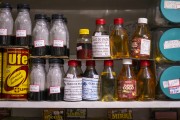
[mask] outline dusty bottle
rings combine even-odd
[[[89,29],[80,29],[79,32],[79,36],[77,42],[77,59],[91,59],[92,57],[92,43],[90,38],[89,37]]]
[[[33,58],[31,62],[32,64],[32,68],[30,74],[30,79],[29,94],[29,100],[32,101],[40,101],[45,100],[45,85],[46,77],[44,65],[45,64],[45,60],[43,59],[37,58]]]
[[[147,18],[139,18],[138,21],[138,26],[133,35],[131,43],[131,56],[134,58],[146,58],[146,59],[150,58],[151,54],[151,48],[152,44],[151,39],[150,32],[148,28],[147,22],[148,22]]]
[[[100,81],[99,76],[95,68],[95,61],[89,60],[87,61],[86,62],[86,69],[83,75],[82,82],[83,82],[82,85],[82,96],[83,100],[91,101],[95,101],[100,100]]]
[[[1,3],[0,8],[0,43],[1,47],[2,45],[4,46],[12,44],[13,40],[13,25],[14,23],[11,12],[12,10],[12,8],[10,4],[8,3]]]
[[[137,76],[137,85],[138,85],[137,89],[138,95],[138,100],[143,101],[150,100],[154,100],[155,98],[155,91],[156,83],[155,76],[152,72],[150,68],[150,61],[144,60],[142,61],[141,62],[141,67],[139,72]]]
[[[123,66],[120,72],[118,79],[118,100],[127,101],[132,100],[136,100],[137,96],[137,81],[136,77],[132,68],[132,60],[130,59],[123,59]]]
[[[128,35],[126,31],[123,27],[124,19],[122,18],[117,18],[115,19],[114,20],[114,27],[112,31],[111,30],[110,39],[110,43],[111,53],[111,57],[112,59],[121,58],[125,58],[129,57],[128,39]]]
[[[117,83],[116,74],[113,69],[113,61],[111,60],[105,60],[104,63],[104,69],[102,73],[101,74],[101,80],[102,86],[101,84],[102,90],[102,99],[100,100],[105,101],[115,101],[117,99],[116,96],[117,98],[116,93],[117,95],[116,91]]]
[[[77,66],[78,65],[77,61],[73,60],[72,60],[68,61],[68,63],[69,67],[67,72],[64,78],[64,100],[67,101],[81,101],[82,99],[82,77],[80,73],[78,73]]]
[[[62,79],[62,74],[60,66],[60,59],[55,58],[51,58],[50,60],[49,58],[49,70],[47,74],[46,92],[47,94],[47,100],[52,101],[57,101],[61,100],[61,94],[63,94],[61,90],[61,82],[63,78]]]
[[[92,46],[93,54],[93,58],[101,59],[106,58],[110,58],[110,42],[108,33],[105,27],[106,23],[105,19],[97,19],[96,22],[96,29],[94,33],[93,32],[92,41]]]
[[[17,17],[15,21],[15,33],[16,37],[15,41],[15,45],[26,46],[28,46],[31,41],[31,39],[32,25],[31,20],[29,12],[30,10],[30,6],[27,4],[18,4],[17,7],[18,13]]]

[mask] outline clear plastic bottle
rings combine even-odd
[[[32,101],[40,101],[45,100],[45,86],[46,76],[45,69],[44,64],[45,66],[45,60],[43,59],[38,58],[34,58],[31,60],[32,66],[30,74],[30,79],[29,94],[29,100]]]
[[[10,4],[8,3],[1,3],[0,8],[0,45],[11,45],[13,41],[13,25],[14,23],[11,12],[12,10],[12,8]]]
[[[128,39],[128,35],[126,30],[123,27],[124,19],[122,18],[118,18],[114,19],[114,27],[112,31],[111,30],[110,39],[111,54],[111,58],[113,59],[120,58],[125,58],[129,57]]]
[[[16,37],[15,41],[15,45],[26,46],[28,46],[31,41],[32,25],[30,16],[29,12],[30,10],[30,6],[27,4],[18,4],[17,7],[18,13],[17,17],[15,21],[15,33]]]
[[[34,28],[33,31],[32,40],[33,38],[32,49],[32,55],[37,56],[42,56],[46,55],[46,51],[47,53],[46,49],[49,44],[49,32],[47,27],[46,16],[47,15],[41,14],[37,14],[36,13],[35,18],[36,23]]]

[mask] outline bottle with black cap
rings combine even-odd
[[[60,61],[61,63],[60,59],[55,58],[51,58],[50,60],[49,58],[49,70],[47,74],[47,78],[46,89],[47,100],[52,101],[57,101],[61,100],[61,96],[62,92],[61,89],[62,73],[60,67]]]
[[[26,46],[28,46],[31,41],[32,24],[31,22],[30,13],[29,15],[30,8],[29,4],[18,4],[17,7],[18,13],[17,17],[15,21],[15,34],[16,38],[15,41],[15,45]]]
[[[35,15],[35,19],[36,23],[35,26],[33,30],[32,39],[33,43],[32,41],[32,55],[35,56],[42,56],[46,55],[47,50],[46,52],[47,47],[49,44],[49,33],[46,20],[46,15],[44,14],[37,14]]]
[[[44,64],[45,66],[45,60],[40,58],[33,58],[32,60],[31,58],[32,66],[30,74],[30,79],[29,94],[29,100],[32,101],[40,101],[45,100],[45,83],[46,79],[45,70]]]
[[[53,14],[52,17],[53,24],[50,31],[50,41],[51,51],[51,55],[56,56],[65,56],[65,52],[67,48],[67,44],[66,31],[65,26],[63,20],[63,15],[59,14]]]
[[[8,3],[1,3],[0,8],[0,45],[3,46],[9,45],[12,44],[13,38],[13,25],[14,23],[11,12],[12,10],[12,8],[10,4]]]

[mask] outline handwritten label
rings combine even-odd
[[[179,94],[180,92],[180,86],[176,87],[169,88],[170,94]]]
[[[164,3],[164,8],[167,9],[180,9],[180,1],[169,1],[165,0]]]
[[[17,30],[16,33],[16,37],[26,37],[26,30]]]
[[[63,40],[54,40],[53,42],[53,46],[56,47],[63,47]]]
[[[77,49],[78,50],[82,50],[82,46],[78,46]]]
[[[44,47],[45,45],[45,41],[43,40],[37,40],[35,41],[34,42],[34,47]]]
[[[169,41],[165,41],[164,44],[164,49],[169,49],[176,48],[180,48],[180,40],[167,40]]]
[[[7,35],[7,29],[0,29],[0,35]]]
[[[50,94],[60,93],[60,86],[56,86],[54,87],[50,87]]]
[[[151,41],[147,39],[141,39],[141,45],[140,50],[140,54],[150,55],[150,51]]]
[[[39,87],[40,89],[39,85],[30,85],[30,92],[39,92],[40,91]]]
[[[179,79],[175,79],[173,80],[169,80],[168,82],[168,86],[171,87],[176,86],[180,86],[180,80]]]

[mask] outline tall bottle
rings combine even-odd
[[[136,100],[137,96],[137,81],[136,77],[132,68],[132,60],[130,59],[123,59],[123,66],[120,72],[118,79],[118,100],[127,101],[132,100]]]
[[[115,101],[117,99],[117,95],[116,91],[117,83],[116,74],[113,69],[113,61],[111,60],[105,60],[104,63],[104,69],[102,73],[101,74],[101,80],[102,86],[101,84],[102,90],[102,99],[100,100],[105,101]]]
[[[131,56],[134,58],[146,58],[146,59],[150,58],[151,54],[151,48],[152,44],[151,39],[150,32],[148,28],[147,22],[148,22],[147,18],[139,18],[138,21],[138,26],[133,35],[131,43]]]
[[[122,18],[118,18],[114,19],[114,27],[112,31],[111,30],[110,39],[111,55],[111,57],[112,59],[129,57],[128,39],[128,35],[126,31],[123,27],[124,19]]]
[[[151,72],[150,65],[150,61],[144,60],[142,61],[141,62],[141,67],[139,72],[137,76],[137,82],[138,88],[137,86],[138,96],[138,100],[142,101],[147,100],[154,100],[155,98],[155,90],[156,84],[155,75]]]
[[[45,100],[45,86],[46,76],[44,64],[45,64],[45,60],[43,59],[37,58],[33,58],[31,62],[32,64],[32,68],[30,74],[30,79],[29,94],[29,100],[32,101],[38,101]]]
[[[67,41],[66,36],[67,38],[66,33],[67,35],[65,27],[63,20],[63,15],[55,14],[53,14],[52,17],[53,24],[50,31],[50,41],[51,51],[51,55],[58,56],[65,56],[65,52],[67,48]]]
[[[1,3],[0,8],[0,44],[1,46],[8,45],[12,44],[13,40],[12,42],[13,36],[13,25],[14,23],[11,12],[12,10],[12,8],[10,4],[8,3]]]
[[[72,60],[68,61],[68,63],[69,67],[67,72],[64,78],[64,100],[67,101],[81,101],[82,99],[82,77],[80,73],[78,73],[77,69],[77,65],[78,65],[77,61],[73,60]]]
[[[66,17],[63,17],[63,21],[65,26],[66,34],[67,48],[66,52],[65,50],[65,55],[69,57],[70,53],[69,44],[70,40],[69,42],[69,31],[67,25],[68,22]]]
[[[15,33],[16,37],[15,41],[15,45],[26,46],[28,46],[31,41],[31,39],[32,25],[31,20],[29,12],[30,10],[30,6],[27,4],[18,4],[17,7],[18,13],[17,17],[15,21]]]
[[[105,19],[97,19],[96,22],[96,29],[94,33],[93,32],[92,41],[93,57],[94,58],[98,58],[96,59],[101,58],[99,59],[103,58],[101,59],[106,58],[110,58],[110,42],[108,33],[105,27],[106,23]]]
[[[82,85],[82,96],[83,100],[91,101],[95,101],[100,100],[100,81],[99,76],[95,68],[95,61],[89,60],[87,61],[86,62],[86,66],[87,66],[85,71],[83,75],[82,82],[83,82]]]
[[[62,74],[60,66],[60,59],[55,58],[51,58],[50,60],[49,58],[49,70],[47,74],[47,81],[46,86],[47,100],[52,101],[57,101],[61,100],[61,94],[63,94],[61,90],[61,82],[63,78],[62,79]]]
[[[46,55],[46,48],[49,44],[49,32],[47,27],[46,16],[47,15],[41,14],[37,14],[36,13],[35,18],[36,23],[34,28],[33,31],[32,40],[33,38],[32,49],[32,55],[38,56],[42,56]]]

